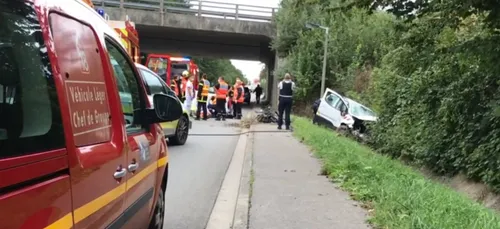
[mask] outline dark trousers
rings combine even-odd
[[[256,104],[260,104],[260,100],[261,94],[257,94],[256,92]]]
[[[197,104],[196,118],[199,119],[200,119],[200,113],[203,108],[203,112],[204,116],[203,119],[207,119],[207,105],[206,101],[198,101]]]
[[[216,99],[217,116],[217,120],[220,120],[222,117],[223,121],[225,119],[226,111],[225,107],[226,101],[226,99],[218,99],[220,98]]]
[[[235,102],[234,104],[233,102],[234,115],[236,119],[241,119],[242,115],[242,107],[243,103]]]
[[[212,117],[216,117],[217,115],[217,110],[216,105],[210,104],[207,105],[208,110],[212,113]]]
[[[284,97],[279,97],[278,114],[279,112],[278,122],[278,126],[281,127],[283,123],[283,115],[285,115],[285,126],[288,127],[290,126],[290,114],[292,106],[293,99],[292,98]]]

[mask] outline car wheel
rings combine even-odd
[[[347,125],[343,124],[341,124],[337,130],[339,133],[345,136],[347,136],[349,133],[349,129]]]
[[[154,212],[153,216],[150,223],[149,229],[163,229],[165,212],[165,200],[164,195],[165,189],[164,191],[162,186],[158,192],[158,198],[155,205]]]
[[[170,137],[169,138],[169,143],[173,145],[184,145],[187,140],[189,131],[189,121],[187,117],[183,116],[179,119],[177,126],[176,131],[174,136]]]

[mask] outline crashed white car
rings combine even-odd
[[[338,93],[330,89],[326,89],[313,120],[313,123],[325,125],[336,129],[345,127],[354,132],[361,135],[365,134],[367,130],[365,123],[377,121],[377,116],[372,110],[361,104],[351,99],[342,96]]]

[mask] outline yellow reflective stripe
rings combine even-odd
[[[80,222],[103,207],[107,205],[111,202],[119,197],[126,192],[126,183],[122,183],[122,184],[101,196],[86,204],[77,209],[73,212],[74,216],[74,223],[76,224]]]
[[[68,228],[68,229],[73,227],[73,214],[74,216],[74,224],[76,224],[102,208],[125,193],[126,189],[130,189],[137,184],[143,179],[153,172],[158,168],[165,166],[168,162],[168,156],[158,159],[157,162],[150,165],[134,176],[129,179],[124,183],[115,188],[101,196],[86,204],[80,207],[74,211],[67,214],[53,223],[43,229],[63,229]]]
[[[50,225],[44,228],[45,229],[57,229],[68,228],[72,228],[73,226],[73,218],[71,213],[67,214],[66,215]]]

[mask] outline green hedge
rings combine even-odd
[[[402,157],[429,168],[439,174],[448,174],[452,175],[462,172],[472,179],[483,181],[496,191],[500,191],[500,119],[498,115],[500,96],[500,52],[494,51],[500,48],[500,39],[483,28],[482,23],[478,20],[469,18],[473,23],[465,28],[453,29],[437,24],[431,20],[422,19],[414,23],[415,27],[407,33],[406,44],[394,50],[385,57],[382,66],[376,70],[373,95],[381,118],[374,130],[375,146],[380,152],[396,157]],[[420,36],[427,33],[426,37]]]
[[[286,56],[288,61],[277,72],[291,71],[295,76],[299,88],[296,94],[297,99],[309,103],[318,97],[322,64],[324,32],[320,29],[306,30],[304,22],[316,22],[330,27],[330,36],[326,86],[337,90],[372,107],[380,115],[380,120],[373,128],[374,141],[373,146],[381,153],[411,161],[417,165],[425,166],[439,174],[454,175],[461,172],[473,180],[485,182],[495,191],[500,193],[500,37],[500,22],[500,14],[493,12],[489,2],[479,1],[469,4],[461,4],[459,0],[445,1],[431,1],[427,5],[412,0],[410,4],[424,7],[416,19],[412,21],[399,19],[386,12],[346,7],[339,11],[345,1],[319,1],[283,0],[276,19],[279,36],[273,41],[273,47]],[[386,1],[376,0],[375,2],[397,3],[410,1]],[[373,1],[353,1],[360,3],[373,3]]]

